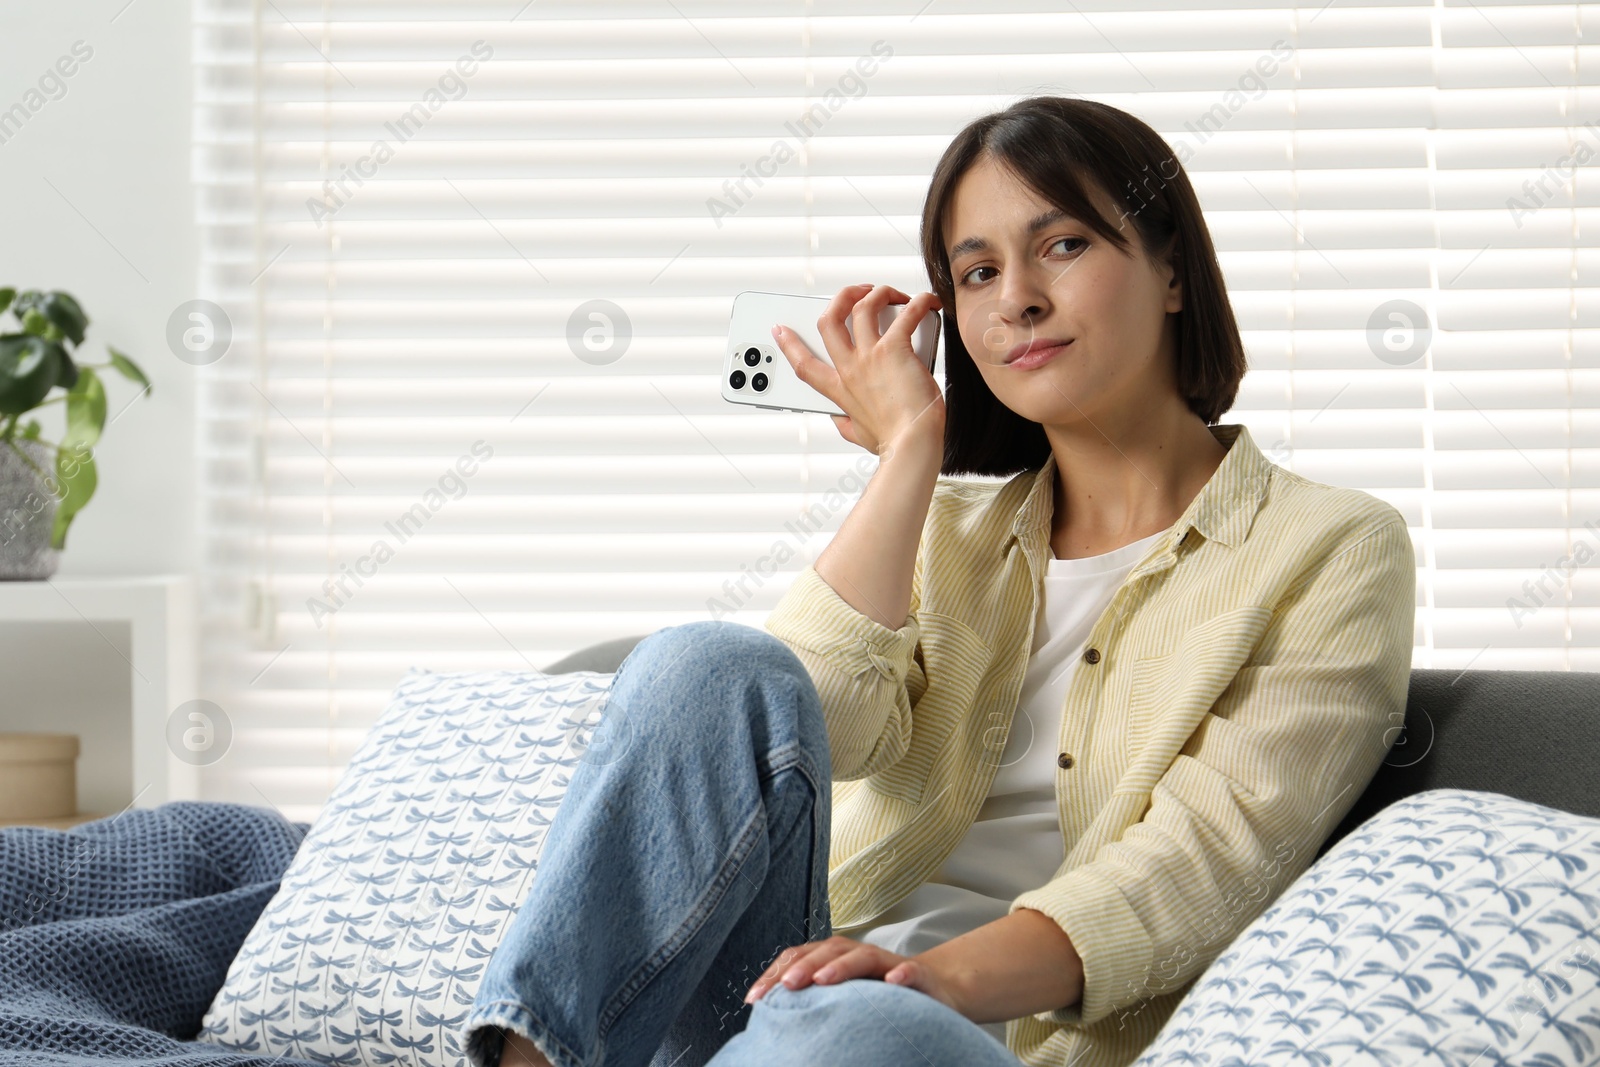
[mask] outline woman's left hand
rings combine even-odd
[[[789,989],[799,989],[810,983],[828,985],[854,978],[875,978],[918,990],[959,1012],[961,1008],[948,979],[919,958],[903,956],[869,944],[837,935],[824,939],[785,949],[746,993],[745,1003],[755,1002],[780,981]]]

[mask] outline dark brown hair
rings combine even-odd
[[[1159,256],[1176,241],[1176,277],[1183,289],[1183,309],[1177,313],[1176,383],[1191,410],[1210,425],[1231,407],[1246,366],[1243,346],[1201,208],[1185,171],[1167,143],[1143,121],[1107,104],[1075,98],[1038,95],[975,120],[959,132],[943,154],[932,177],[922,215],[921,248],[930,281],[944,308],[946,425],[941,473],[1006,476],[1041,467],[1051,451],[1042,426],[1005,407],[987,386],[959,334],[944,224],[959,179],[986,155],[1006,167],[1048,202],[1083,222],[1127,255],[1131,243],[1115,224],[1101,216],[1085,191],[1085,179],[1097,186],[1134,221],[1147,257]]]

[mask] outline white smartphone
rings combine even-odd
[[[770,331],[777,323],[792,329],[818,358],[832,366],[830,356],[815,324],[830,302],[832,297],[743,291],[737,294],[733,303],[721,390],[725,401],[768,409],[846,415],[831,400],[798,378]],[[932,374],[935,364],[941,320],[938,309],[928,309],[912,332],[912,349]],[[907,305],[890,303],[880,311],[879,336],[896,320]],[[845,320],[847,332],[854,338],[849,316]]]

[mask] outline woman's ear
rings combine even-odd
[[[1165,312],[1174,313],[1182,311],[1182,283],[1178,273],[1179,248],[1176,236],[1174,236],[1170,250],[1164,258],[1166,266],[1166,295]]]

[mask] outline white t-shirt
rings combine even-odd
[[[1056,784],[1058,738],[1067,691],[1092,629],[1129,572],[1164,534],[1165,530],[1102,555],[1075,559],[1049,559],[1043,583],[1042,603],[1016,713],[988,795],[973,824],[941,867],[905,898],[869,924],[839,932],[908,957],[1007,915],[1014,897],[1049,882],[1066,856],[1060,828]],[[1005,1024],[997,1021],[984,1027],[1003,1043]]]

